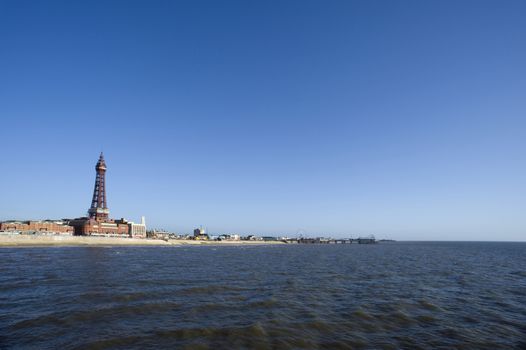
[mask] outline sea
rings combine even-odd
[[[346,244],[335,245],[313,244],[242,246],[98,247],[0,248],[0,349],[526,349],[526,243],[460,242],[394,242],[370,245]]]

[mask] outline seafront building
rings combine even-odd
[[[53,233],[69,235],[73,234],[74,228],[69,225],[69,221],[65,220],[56,220],[20,221],[12,220],[10,221],[0,222],[0,232],[28,232],[44,234],[47,233]]]
[[[129,227],[129,233],[132,238],[146,238],[147,236],[147,232],[146,227],[145,218],[143,215],[141,218],[141,223],[137,223],[131,222],[128,223]]]
[[[194,230],[194,239],[197,240],[209,240],[210,238],[206,231],[206,229],[202,227],[200,227],[195,229]]]

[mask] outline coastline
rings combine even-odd
[[[24,235],[14,234],[12,235],[0,235],[0,248],[5,247],[26,247],[49,246],[170,246],[193,245],[222,245],[226,246],[239,245],[262,245],[287,244],[279,241],[206,241],[184,240],[170,240],[129,238],[108,237],[73,236],[49,235],[51,236],[39,235]]]

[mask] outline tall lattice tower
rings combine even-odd
[[[96,171],[96,177],[94,189],[91,206],[88,212],[90,218],[101,221],[108,219],[109,211],[107,207],[106,196],[105,176],[106,170],[106,165],[104,159],[102,151],[100,157],[95,167]]]

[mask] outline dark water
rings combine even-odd
[[[251,349],[417,349],[421,348],[496,349],[526,349],[526,243],[389,243],[376,245],[325,245],[226,247],[184,247],[42,248],[0,249],[0,348],[58,349],[84,348],[103,349],[156,349],[161,348],[218,349],[244,348]]]

